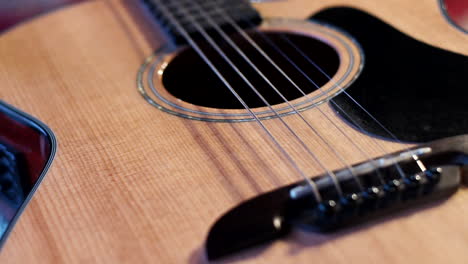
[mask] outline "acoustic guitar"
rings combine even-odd
[[[251,2],[240,0],[155,0],[123,1],[86,1],[25,23],[0,35],[0,109],[1,131],[12,131],[6,126],[25,127],[13,120],[22,120],[35,129],[38,142],[26,157],[41,153],[34,166],[44,169],[52,163],[40,187],[4,243],[0,257],[0,263],[441,263],[466,263],[468,240],[468,194],[462,187],[468,155],[468,115],[466,107],[468,76],[468,35],[445,19],[438,1],[302,0]],[[11,142],[16,132],[0,138]],[[55,136],[59,145],[54,159]]]

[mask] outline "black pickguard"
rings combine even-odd
[[[468,57],[431,46],[416,40],[400,32],[389,25],[366,13],[352,8],[339,7],[324,10],[316,14],[312,18],[340,28],[350,34],[362,47],[365,54],[365,67],[360,77],[346,91],[379,120],[402,141],[419,142],[424,142],[468,133]],[[378,126],[343,93],[334,99],[367,133],[389,138],[389,135]]]

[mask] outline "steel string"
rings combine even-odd
[[[188,33],[160,0],[153,0],[160,5],[161,10],[167,17],[187,41],[190,45],[198,54],[223,83],[243,106],[252,116],[268,136],[281,152],[288,160],[296,171],[303,177],[311,188],[314,196],[317,202],[321,202],[322,200],[320,193],[316,184],[302,171],[294,160],[265,125],[262,122],[233,88],[231,85],[219,71],[198,45]],[[209,42],[213,42],[212,44],[216,44],[212,40],[207,34],[193,18],[190,15],[189,18],[197,29]],[[277,116],[282,120],[281,116]],[[274,114],[277,114],[276,110]],[[245,75],[243,79],[245,80]],[[286,124],[283,119],[284,124]],[[238,72],[237,66],[236,68]]]
[[[234,22],[224,10],[225,9],[219,7],[219,5],[214,5],[215,8],[225,14],[226,20],[266,59],[282,74],[286,77],[286,74],[277,65],[257,44],[249,35]],[[262,32],[257,29],[254,29],[257,33],[273,47],[311,83],[324,95],[326,95],[322,88],[319,86],[299,67],[267,36]],[[398,143],[403,144],[398,138],[367,110],[353,98],[339,85],[335,81],[335,85],[370,117],[375,122]],[[298,47],[283,34],[280,34],[295,50],[325,76],[330,80],[333,79],[327,74]],[[336,128],[358,149],[360,153],[366,156],[368,160],[375,161],[362,148],[349,138],[349,136],[338,126],[318,107],[316,107],[321,113],[325,117],[330,121],[335,128]],[[365,131],[359,124],[332,99],[329,101],[336,106],[356,127],[362,131]],[[422,171],[426,171],[426,169],[417,156],[413,154],[412,158],[417,162],[417,164]],[[386,153],[387,151],[378,140],[371,138],[371,139],[380,150]],[[405,178],[406,176],[400,165],[397,163],[394,165],[402,178]],[[296,89],[304,96],[309,97],[299,86],[293,84]],[[382,177],[378,170],[376,170],[382,182],[383,182]],[[252,23],[244,19],[244,21],[252,25]],[[406,147],[406,151],[410,149]]]
[[[308,122],[300,111],[298,111],[296,107],[290,103],[278,89],[273,84],[258,68],[232,40],[226,34],[206,13],[200,6],[197,2],[197,9],[200,13],[215,29],[231,47],[233,47],[236,51],[262,78],[282,99],[301,119],[320,139],[329,149],[331,149],[341,162],[348,170],[355,180],[361,190],[363,190],[362,184],[359,178],[355,174],[353,168],[347,163],[342,155],[325,139],[321,133]],[[296,87],[305,95],[299,87],[285,73],[281,71],[284,76]],[[312,154],[311,150],[308,148],[300,137],[296,137],[301,141],[301,144],[305,147],[309,154],[316,156],[315,154]],[[333,180],[339,187],[339,181],[335,178]],[[254,87],[250,87],[256,90],[255,93],[259,92]],[[266,100],[263,101],[270,106]],[[276,67],[278,66],[269,60]],[[333,173],[329,175],[333,177]],[[257,45],[254,47],[258,49]],[[341,190],[338,192],[341,193]]]

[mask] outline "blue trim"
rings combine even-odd
[[[51,147],[51,152],[46,164],[37,180],[34,184],[30,191],[26,196],[22,204],[18,209],[13,218],[8,225],[8,226],[3,234],[0,238],[0,250],[6,241],[8,236],[22,213],[33,196],[43,179],[50,167],[55,156],[57,149],[57,141],[55,136],[51,130],[43,123],[35,118],[8,104],[0,100],[0,112],[5,113],[8,115],[38,131],[40,133],[47,137],[50,143]]]

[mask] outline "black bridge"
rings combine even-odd
[[[311,179],[321,195],[318,200],[309,183],[304,181],[289,185],[258,196],[239,205],[228,212],[218,220],[211,229],[206,242],[208,259],[215,259],[248,247],[284,236],[294,227],[319,232],[328,232],[351,225],[360,223],[395,211],[446,198],[457,191],[462,181],[461,168],[468,163],[468,136],[460,136],[434,142],[415,149],[404,151],[352,166],[352,170],[346,169],[334,172],[342,193],[338,192],[335,183],[330,175],[324,175]]]

